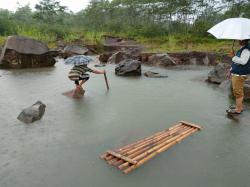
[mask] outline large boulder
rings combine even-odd
[[[0,67],[5,68],[29,68],[46,67],[53,66],[56,62],[52,55],[51,55],[47,46],[39,41],[30,38],[19,36],[9,36],[2,51],[0,59]]]
[[[43,116],[45,112],[46,105],[41,102],[42,101],[37,101],[36,103],[29,107],[25,109],[21,112],[17,118],[18,119],[23,122],[28,124],[41,119]]]
[[[172,58],[167,54],[155,54],[153,55],[148,58],[148,62],[146,63],[149,65],[160,66],[164,67],[171,66],[177,65],[176,64]]]
[[[117,64],[126,59],[135,59],[136,61],[136,57],[134,57],[131,55],[125,52],[120,51],[115,53],[109,58],[107,63],[110,64]]]
[[[141,63],[139,61],[131,59],[126,59],[124,60],[117,65],[115,69],[115,74],[121,76],[140,76],[141,74]]]
[[[227,79],[226,78],[228,72],[230,68],[230,64],[222,63],[220,63],[217,65],[209,72],[207,81],[211,83],[219,84],[223,82],[223,81]]]
[[[66,46],[63,50],[64,58],[67,58],[71,56],[78,55],[85,55],[89,52],[88,48],[85,47],[80,45],[70,45]]]

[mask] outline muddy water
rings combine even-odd
[[[111,89],[108,93],[105,87],[103,75],[92,75],[86,86],[86,95],[83,100],[75,101],[60,94],[71,89],[73,85],[67,78],[68,67],[59,62],[55,68],[32,70],[0,71],[0,90],[0,187],[97,187],[101,186],[120,187],[134,186],[139,187],[164,187],[168,186],[175,187],[187,186],[198,187],[244,187],[249,186],[250,176],[250,132],[249,111],[245,111],[242,117],[236,122],[225,117],[225,110],[230,101],[221,90],[202,81],[210,68],[192,68],[185,70],[177,68],[169,70],[144,67],[143,70],[156,70],[169,75],[168,79],[130,78],[114,76],[114,66],[106,67]],[[118,147],[167,128],[180,120],[187,120],[201,125],[203,130],[195,134],[152,160],[140,168],[126,176],[119,171],[109,166],[103,161],[99,159],[99,155],[106,150]],[[31,125],[24,125],[16,119],[21,109],[33,103],[38,100],[43,101],[47,106],[45,115],[42,120]]]

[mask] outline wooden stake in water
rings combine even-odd
[[[109,90],[109,86],[106,73],[105,71],[104,76],[107,89],[108,90]]]

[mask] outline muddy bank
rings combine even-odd
[[[128,58],[140,60],[142,64],[154,66],[163,67],[177,65],[199,65],[212,66],[216,65],[221,62],[223,63],[230,62],[230,58],[223,54],[210,52],[199,52],[195,51],[189,52],[164,53],[146,53],[142,52],[138,54],[132,54],[126,51],[121,51],[117,52],[106,52],[100,55],[99,59],[101,63],[113,63],[117,64],[123,60]]]

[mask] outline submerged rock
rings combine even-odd
[[[162,75],[158,73],[150,71],[148,71],[144,73],[145,76],[151,78],[166,78],[169,76],[165,75]]]
[[[0,66],[3,68],[33,68],[44,67],[53,66],[56,62],[52,55],[50,53],[48,47],[44,44],[36,40],[30,38],[19,36],[9,36],[2,51],[2,53],[0,59]]]
[[[64,95],[71,98],[76,99],[80,99],[84,96],[85,92],[86,91],[82,88],[80,89],[75,89],[68,91],[62,94]]]
[[[212,70],[209,72],[207,81],[211,83],[219,84],[223,82],[223,81],[227,79],[226,78],[228,72],[230,68],[230,64],[222,63],[220,63],[214,67],[213,70]]]
[[[139,61],[131,59],[127,59],[125,60],[124,60],[117,65],[115,69],[115,74],[121,76],[140,76],[141,74],[141,63]]]
[[[29,107],[25,109],[21,112],[17,118],[18,119],[23,122],[28,124],[41,119],[43,116],[45,112],[46,105],[41,102],[42,101],[37,101],[36,103]]]

